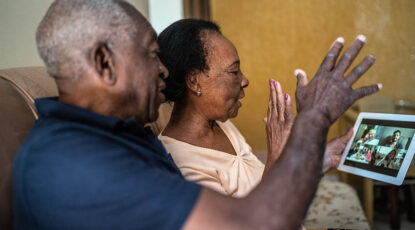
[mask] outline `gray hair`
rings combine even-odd
[[[137,38],[138,27],[137,23],[125,7],[126,2],[122,0],[55,0],[48,10],[37,29],[36,38],[38,51],[46,66],[49,74],[53,77],[58,78],[70,78],[76,81],[83,72],[89,52],[97,43],[102,43],[113,49],[114,49]]]

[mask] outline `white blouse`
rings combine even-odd
[[[261,180],[264,168],[264,164],[254,155],[251,148],[246,142],[244,138],[233,124],[229,121],[223,122],[216,121],[230,141],[237,155],[234,155],[220,151],[197,146],[160,134],[159,138],[162,142],[168,153],[170,153],[174,161],[186,179],[196,182],[204,186],[227,195],[235,197],[245,197]]]

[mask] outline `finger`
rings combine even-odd
[[[283,96],[285,96],[285,115],[284,113],[285,120],[290,122],[294,119],[293,118],[292,101],[290,96],[287,93]]]
[[[271,116],[272,104],[272,95],[273,81],[271,78],[269,81],[269,85],[270,91],[268,105],[267,117],[269,118]]]
[[[343,148],[342,146],[343,150],[348,141],[352,138],[353,134],[353,130],[351,127],[344,135],[338,138],[341,143],[343,144]],[[341,154],[341,153],[342,152],[338,153]]]
[[[361,98],[372,94],[377,92],[382,89],[383,85],[379,83],[369,86],[363,87],[353,90],[353,96],[355,101]]]
[[[327,71],[331,71],[334,67],[337,59],[344,45],[344,38],[340,37],[338,37],[333,43],[329,51],[326,56],[322,62],[318,71],[318,72],[322,70]]]
[[[345,135],[344,134],[345,138],[345,143],[347,143],[352,137],[354,132],[353,128],[349,128],[349,129]]]
[[[335,68],[335,75],[340,76],[344,76],[344,74],[353,61],[356,57],[365,43],[366,39],[367,38],[363,35],[358,35],[357,37],[349,48],[345,51],[336,67]]]
[[[271,110],[271,116],[269,116],[269,119],[273,119],[271,118],[277,119],[278,119],[278,117],[276,118],[273,117],[278,115],[277,100],[277,93],[275,87],[276,81],[273,80],[271,88],[271,105],[272,103]]]
[[[284,120],[285,106],[285,101],[284,96],[282,90],[281,84],[280,83],[276,81],[275,83],[275,87],[277,95],[277,99],[276,104],[277,102],[278,116],[279,120],[282,121]]]
[[[346,82],[347,81],[349,85],[351,85],[357,81],[374,63],[375,61],[375,59],[373,55],[368,55],[370,56],[365,57],[363,61],[350,72],[346,78]]]
[[[302,86],[300,87],[307,85],[308,83],[308,78],[306,72],[301,69],[296,69],[294,72],[294,74],[297,78],[297,86]]]

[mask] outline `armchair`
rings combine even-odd
[[[0,141],[1,139],[0,151],[0,228],[5,230],[12,229],[13,222],[11,181],[13,160],[16,153],[19,147],[31,128],[38,116],[34,104],[35,98],[44,97],[57,96],[58,94],[56,86],[53,79],[49,77],[44,67],[25,67],[23,68],[17,68],[0,70]]]

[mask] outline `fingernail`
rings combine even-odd
[[[277,81],[275,81],[274,84],[275,88],[279,88],[278,87],[279,82]]]
[[[342,37],[338,37],[332,44],[330,48],[331,49],[334,45],[335,43],[339,43],[344,44],[344,38]]]
[[[381,90],[383,87],[384,86],[380,83],[377,84],[379,90]]]
[[[294,74],[297,78],[298,74],[302,71],[300,69],[296,69],[294,72]]]
[[[334,41],[337,42],[344,44],[345,41],[343,37],[339,37]]]
[[[349,132],[354,128],[349,128],[348,131]]]
[[[357,39],[363,42],[366,42],[366,37],[363,35],[359,35],[358,34]]]
[[[297,78],[299,74],[303,74],[301,75],[306,76],[305,72],[301,69],[296,69],[294,72],[294,74]]]
[[[269,83],[271,87],[272,86],[273,80],[271,79],[269,79]]]
[[[288,100],[288,95],[289,94],[285,93],[285,100]]]

